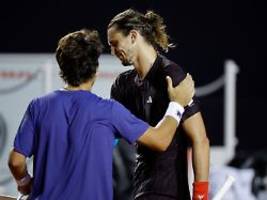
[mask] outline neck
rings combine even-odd
[[[133,64],[137,72],[142,79],[144,79],[144,78],[147,74],[151,68],[155,61],[157,56],[157,53],[153,46],[149,45],[144,45],[146,46],[142,46],[142,47],[138,53],[138,55],[134,63]]]
[[[92,81],[88,81],[84,83],[83,83],[78,86],[74,86],[67,84],[64,86],[64,89],[74,91],[82,90],[87,91],[91,91],[92,87],[94,82]]]

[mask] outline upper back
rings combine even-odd
[[[112,163],[112,152],[114,136],[111,125],[109,124],[111,115],[112,102],[101,98],[89,92],[83,91],[64,91],[58,90],[42,97],[35,99],[33,105],[33,116],[35,128],[34,160],[35,164],[35,177],[41,178],[34,183],[36,189],[34,192],[37,196],[42,193],[44,199],[86,199],[90,197],[92,199],[110,199],[112,196],[112,188],[110,183],[112,178],[110,167]],[[84,184],[73,190],[80,182],[82,182]],[[92,188],[93,192],[88,192],[86,188]],[[42,192],[37,189],[42,187]],[[45,175],[46,171],[50,173]],[[103,177],[99,176],[104,173]]]

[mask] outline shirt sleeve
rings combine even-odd
[[[144,134],[149,127],[149,125],[145,122],[139,119],[129,112],[124,106],[119,103],[115,101],[114,102],[112,108],[112,124],[115,129],[116,133],[117,134],[121,137],[125,139],[130,143],[134,143],[140,136]]]
[[[175,86],[177,86],[181,81],[185,79],[186,75],[186,73],[180,66],[175,64],[172,64],[165,67],[164,68],[164,75],[166,76],[170,76],[172,79],[174,87]],[[200,103],[198,99],[197,99],[195,95],[193,98],[193,102],[190,106],[186,106],[185,109],[185,111],[181,120],[184,121],[198,112],[200,112]]]
[[[26,111],[22,119],[16,135],[15,137],[14,144],[14,150],[22,154],[27,157],[31,157],[33,153],[33,148],[34,132],[35,132],[33,120],[33,100],[28,106]]]
[[[122,103],[123,101],[123,89],[122,87],[123,83],[122,85],[120,78],[121,80],[120,76],[119,76],[112,85],[111,88],[110,97],[113,99]]]

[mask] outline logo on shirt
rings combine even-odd
[[[149,96],[146,102],[147,103],[151,104],[152,102],[152,98],[153,97]]]
[[[204,199],[204,195],[199,195],[197,196],[198,200],[203,200]]]

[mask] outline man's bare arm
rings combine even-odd
[[[10,153],[9,158],[8,165],[12,174],[16,181],[18,186],[18,191],[22,193],[23,194],[29,194],[31,191],[32,182],[31,178],[28,173],[27,168],[26,162],[26,158],[23,154],[19,153],[14,150],[13,149]]]
[[[190,139],[192,143],[192,153],[193,167],[195,179],[195,181],[206,181],[208,180],[209,172],[209,140],[207,137],[204,123],[200,111],[184,121],[183,126],[184,129],[187,135]]]

